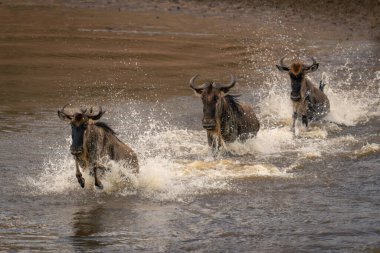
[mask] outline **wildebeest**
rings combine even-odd
[[[308,126],[308,120],[316,120],[320,119],[329,113],[330,109],[329,99],[323,91],[324,84],[321,82],[319,88],[314,85],[311,80],[306,77],[306,74],[316,71],[318,69],[319,65],[314,58],[311,58],[313,64],[307,65],[301,62],[294,62],[290,67],[285,65],[284,62],[285,56],[279,60],[279,65],[275,66],[281,71],[288,72],[291,80],[291,95],[290,97],[293,103],[293,118],[292,131],[295,132],[295,122],[298,117],[302,117],[302,123]]]
[[[65,113],[66,104],[61,110],[58,110],[58,115],[61,120],[70,120],[72,135],[72,143],[70,147],[70,152],[74,157],[76,164],[76,176],[78,181],[82,188],[84,189],[85,181],[79,168],[79,165],[84,171],[88,169],[93,172],[95,180],[95,186],[101,189],[104,187],[99,179],[99,170],[104,171],[107,169],[98,162],[100,158],[108,156],[111,160],[120,161],[125,160],[134,173],[138,173],[139,170],[137,157],[135,153],[132,149],[117,138],[114,131],[104,122],[97,122],[105,112],[100,106],[97,114],[92,113],[92,107],[89,113],[86,113],[87,110],[82,110],[79,112],[72,114]]]
[[[194,82],[198,75],[196,75],[191,78],[189,83],[191,88],[198,94],[200,95],[203,103],[203,114],[202,125],[207,131],[208,144],[212,147],[215,152],[224,142],[233,142],[238,138],[241,140],[245,140],[251,135],[255,135],[259,131],[260,125],[252,106],[248,104],[239,102],[236,95],[232,95],[228,94],[229,90],[237,83],[235,78],[232,74],[230,84],[221,84],[214,82],[208,81],[199,86],[195,86]]]

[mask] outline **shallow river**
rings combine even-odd
[[[380,248],[380,84],[379,43],[373,40],[346,38],[333,27],[330,31],[306,30],[269,12],[243,20],[231,16],[192,14],[184,12],[135,11],[4,4],[0,6],[0,164],[0,251],[105,252],[188,252],[377,252]],[[129,144],[139,154],[140,174],[128,185],[118,175],[124,170],[119,164],[110,162],[111,171],[103,176],[104,191],[95,189],[92,177],[84,172],[86,187],[82,190],[75,177],[75,165],[69,150],[71,142],[69,125],[58,118],[56,111],[68,102],[71,109],[101,105],[107,111],[102,120],[113,127],[121,140]],[[238,82],[233,92],[241,95],[240,100],[253,104],[262,125],[258,135],[244,143],[237,142],[226,146],[227,152],[214,158],[207,144],[206,133],[201,127],[202,109],[200,98],[195,96],[188,86],[188,80],[196,73],[201,74],[200,80],[213,79],[228,83],[230,73],[237,74]],[[275,65],[285,53],[307,61],[307,56],[315,56],[320,63],[320,69],[309,77],[316,82],[322,79],[328,84],[326,91],[331,103],[331,111],[324,121],[314,123],[307,129],[298,124],[295,137],[290,130],[292,110],[289,98],[290,87],[288,76],[277,72]]]

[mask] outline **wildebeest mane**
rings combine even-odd
[[[239,124],[240,126],[242,116],[244,112],[238,100],[239,95],[226,95],[218,101],[216,110],[217,118],[216,116],[217,124],[217,131],[228,139],[232,139],[236,138],[239,134],[238,129]]]
[[[104,130],[106,130],[104,131],[113,135],[116,135],[116,133],[110,126],[103,122],[96,122],[95,125],[103,129]]]
[[[226,101],[231,108],[230,108],[231,110],[240,114],[242,114],[242,109],[239,103],[239,102],[238,98],[242,95],[235,95],[227,94],[229,95],[225,95],[224,97]]]

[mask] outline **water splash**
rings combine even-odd
[[[106,166],[111,168],[111,172],[105,174],[102,180],[104,187],[103,194],[137,195],[142,197],[159,201],[185,201],[198,195],[218,192],[238,190],[234,184],[234,179],[262,177],[293,177],[292,170],[307,161],[321,159],[326,156],[347,155],[347,152],[358,156],[376,151],[378,147],[373,145],[363,151],[353,151],[349,147],[357,146],[359,140],[350,134],[339,136],[346,126],[353,126],[364,123],[379,115],[379,71],[371,77],[355,76],[349,63],[340,69],[322,73],[323,80],[327,83],[326,92],[331,102],[331,111],[325,121],[312,123],[306,130],[298,121],[296,135],[290,131],[292,107],[289,97],[289,90],[287,77],[276,72],[267,79],[261,89],[254,91],[253,96],[258,100],[257,113],[262,126],[256,137],[249,139],[244,143],[237,141],[226,146],[227,154],[214,158],[208,145],[205,132],[176,126],[172,112],[168,111],[166,105],[158,102],[152,103],[130,100],[116,106],[109,105],[107,110],[115,112],[106,116],[105,120],[110,121],[119,135],[120,139],[129,144],[138,154],[140,165],[140,174],[136,176],[129,174],[121,163],[108,161]],[[70,194],[74,191],[90,192],[96,194],[100,192],[95,189],[92,176],[87,173],[83,175],[86,181],[86,188],[82,190],[76,180],[74,170],[75,166],[74,161],[68,153],[71,139],[67,138],[65,145],[61,146],[47,158],[41,169],[42,173],[37,178],[28,178],[28,184],[33,187],[35,194]],[[358,80],[366,80],[367,87],[363,89],[353,84]],[[344,76],[344,81],[338,78]]]
[[[367,155],[375,154],[380,152],[380,145],[376,143],[368,143],[359,149],[354,151],[353,154],[353,158],[359,158],[369,156]]]
[[[290,175],[272,164],[250,163],[242,163],[236,158],[231,159],[215,160],[212,156],[207,144],[204,131],[177,130],[174,126],[172,130],[157,124],[151,124],[149,131],[143,131],[139,137],[134,140],[133,145],[139,157],[140,171],[138,175],[130,174],[122,163],[107,160],[101,161],[111,170],[102,176],[101,180],[104,187],[103,191],[97,190],[94,185],[94,179],[88,172],[84,172],[83,176],[86,182],[85,189],[81,189],[75,177],[75,165],[74,160],[68,153],[71,138],[66,138],[66,144],[58,148],[43,165],[41,174],[36,178],[28,178],[28,184],[34,188],[34,193],[38,195],[62,194],[69,195],[73,192],[84,192],[96,194],[115,194],[125,196],[134,195],[158,201],[186,201],[198,195],[208,194],[216,192],[230,191],[235,189],[231,181],[237,178],[270,176],[277,177],[289,177]],[[127,138],[123,135],[121,139]]]
[[[380,116],[380,76],[379,71],[365,78],[360,74],[354,71],[347,61],[345,65],[336,69],[331,72],[322,72],[322,80],[326,83],[325,92],[330,101],[330,112],[325,119],[339,125],[352,126],[365,123],[375,117]],[[288,83],[289,81],[287,75],[281,75],[274,71],[265,81],[263,88],[259,91],[260,101],[259,99],[260,109],[259,114],[260,118],[265,125],[273,126],[290,125],[292,121],[292,105],[289,96],[290,88]],[[316,84],[320,81],[313,78],[309,78]],[[359,81],[363,83],[356,85]]]

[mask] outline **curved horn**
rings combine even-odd
[[[280,59],[279,63],[280,65],[279,66],[286,68],[290,68],[284,64],[284,59],[286,58],[287,54],[285,55]]]
[[[279,63],[279,65],[276,64],[277,69],[284,72],[288,72],[290,69],[290,67],[285,65],[284,62],[284,60],[287,55],[286,53],[280,60]]]
[[[91,114],[87,115],[87,117],[93,120],[97,120],[100,119],[105,112],[106,111],[103,111],[101,106],[99,106],[99,110],[98,114],[94,115]]]
[[[195,79],[200,75],[197,74],[195,75],[190,79],[189,83],[191,88],[196,89],[194,85],[194,83]]]
[[[211,85],[215,88],[221,89],[225,89],[229,90],[230,89],[236,84],[236,80],[235,76],[231,74],[231,79],[229,84],[220,84],[214,83]]]
[[[200,75],[197,74],[195,75],[190,79],[189,83],[191,88],[197,91],[202,90],[208,87],[210,84],[211,83],[207,82],[198,87],[195,87],[194,83],[195,79]]]
[[[67,104],[63,106],[62,109],[57,111],[58,115],[58,117],[62,119],[62,120],[69,119],[71,120],[73,117],[73,115],[70,115],[64,112],[64,109],[70,104]]]
[[[306,67],[310,67],[316,64],[317,64],[317,62],[314,57],[310,57],[310,59],[314,62]]]
[[[316,71],[318,69],[319,65],[315,59],[314,57],[310,57],[311,60],[313,61],[311,65],[306,65],[303,67],[303,71],[306,73],[308,73]]]

